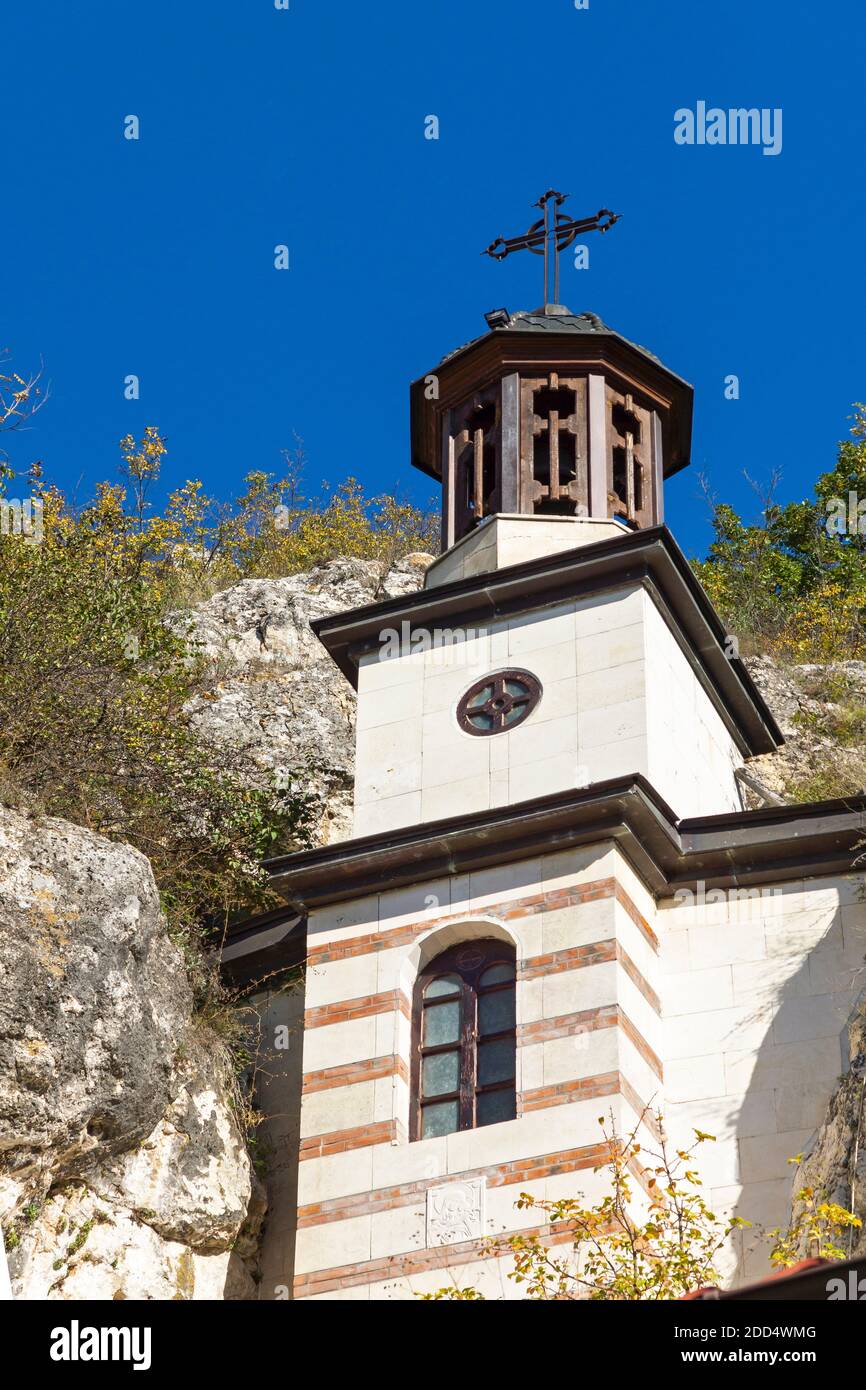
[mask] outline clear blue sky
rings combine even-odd
[[[0,336],[22,370],[43,357],[53,396],[30,431],[11,443],[12,463],[23,469],[34,457],[83,500],[99,478],[115,476],[118,438],[156,423],[169,439],[166,483],[198,475],[219,495],[237,493],[249,468],[276,469],[295,432],[306,441],[309,486],[355,474],[371,489],[397,486],[421,502],[431,485],[408,464],[408,384],[483,327],[484,310],[534,308],[541,300],[539,259],[524,254],[499,265],[478,254],[497,235],[524,231],[534,199],[551,184],[572,194],[568,209],[583,216],[607,205],[625,216],[606,238],[590,238],[591,269],[579,272],[565,259],[561,297],[574,311],[592,309],[623,334],[647,345],[697,387],[693,464],[669,488],[668,518],[688,552],[701,552],[710,534],[695,475],[703,467],[718,495],[748,510],[755,500],[741,475],[783,467],[782,498],[805,496],[817,471],[830,465],[853,400],[866,398],[864,106],[862,78],[866,15],[862,0],[594,0],[580,12],[571,0],[292,1],[288,13],[267,0],[29,0],[2,13],[3,273]],[[702,100],[711,105],[783,108],[783,149],[777,158],[754,148],[675,145],[674,111]],[[122,382],[130,372],[141,379],[141,400],[125,401]],[[290,271],[273,269],[275,244],[290,247]],[[741,400],[724,400],[724,377],[740,376]],[[140,117],[140,140],[122,138],[127,114]],[[440,140],[424,140],[424,117],[439,117]]]

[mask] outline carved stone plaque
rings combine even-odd
[[[426,1240],[428,1248],[443,1245],[478,1239],[484,1235],[484,1208],[485,1178],[455,1182],[429,1189],[427,1193]]]

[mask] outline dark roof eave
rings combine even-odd
[[[625,337],[617,331],[606,326],[592,329],[580,329],[569,322],[567,326],[553,328],[547,333],[550,338],[574,337],[594,341],[605,339],[612,341],[644,362],[649,363],[679,386],[689,391],[693,390],[692,384],[669,368],[662,360],[648,349]],[[536,339],[544,335],[536,328],[526,326],[524,319],[516,318],[509,325],[481,334],[444,356],[438,364],[440,368],[455,361],[477,348],[479,344],[496,337],[514,338],[520,336]],[[413,382],[413,386],[426,380],[426,375]],[[573,320],[582,316],[568,316]]]
[[[664,478],[671,478],[689,464],[692,432],[691,402],[695,393],[692,384],[669,368],[650,351],[606,326],[600,329],[582,330],[571,326],[550,331],[548,340],[579,339],[591,344],[608,343],[638,366],[670,384],[677,399],[688,402],[688,409],[679,415],[681,430],[679,446],[665,463]],[[500,340],[535,344],[545,335],[521,325],[522,321],[518,320],[507,328],[495,329],[480,335],[445,356],[437,366],[436,373],[441,374],[470,354],[485,351],[490,344]],[[437,457],[426,461],[423,450],[419,453],[413,425],[412,465],[441,484],[441,465]],[[410,399],[413,403],[413,418],[416,406],[422,407],[430,374],[426,373],[410,383]]]
[[[260,989],[272,986],[290,970],[300,969],[306,956],[306,920],[303,915],[289,911],[283,906],[249,918],[229,929],[219,953],[222,975],[234,988],[244,991],[252,986]]]
[[[276,859],[266,864],[274,889],[301,912],[332,903],[592,843],[614,839],[629,862],[656,898],[703,882],[707,888],[753,886],[849,872],[866,823],[866,796],[676,821],[672,812],[640,774],[491,810],[388,831]]]

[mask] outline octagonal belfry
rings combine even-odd
[[[663,481],[689,464],[693,390],[649,352],[618,335],[593,313],[572,314],[565,306],[552,304],[532,313],[496,313],[491,331],[446,356],[436,369],[413,383],[411,394],[412,463],[442,484],[442,549],[448,549],[490,516],[497,514],[618,520],[634,530],[663,522]]]

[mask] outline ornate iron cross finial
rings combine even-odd
[[[554,270],[553,303],[559,303],[559,252],[570,246],[579,234],[598,230],[603,233],[610,229],[621,217],[604,208],[593,217],[577,221],[558,211],[559,207],[569,195],[550,189],[533,206],[543,209],[543,217],[536,221],[524,235],[508,239],[499,237],[482,253],[500,261],[513,252],[524,249],[544,256],[544,305],[550,304],[550,264],[552,258]]]

